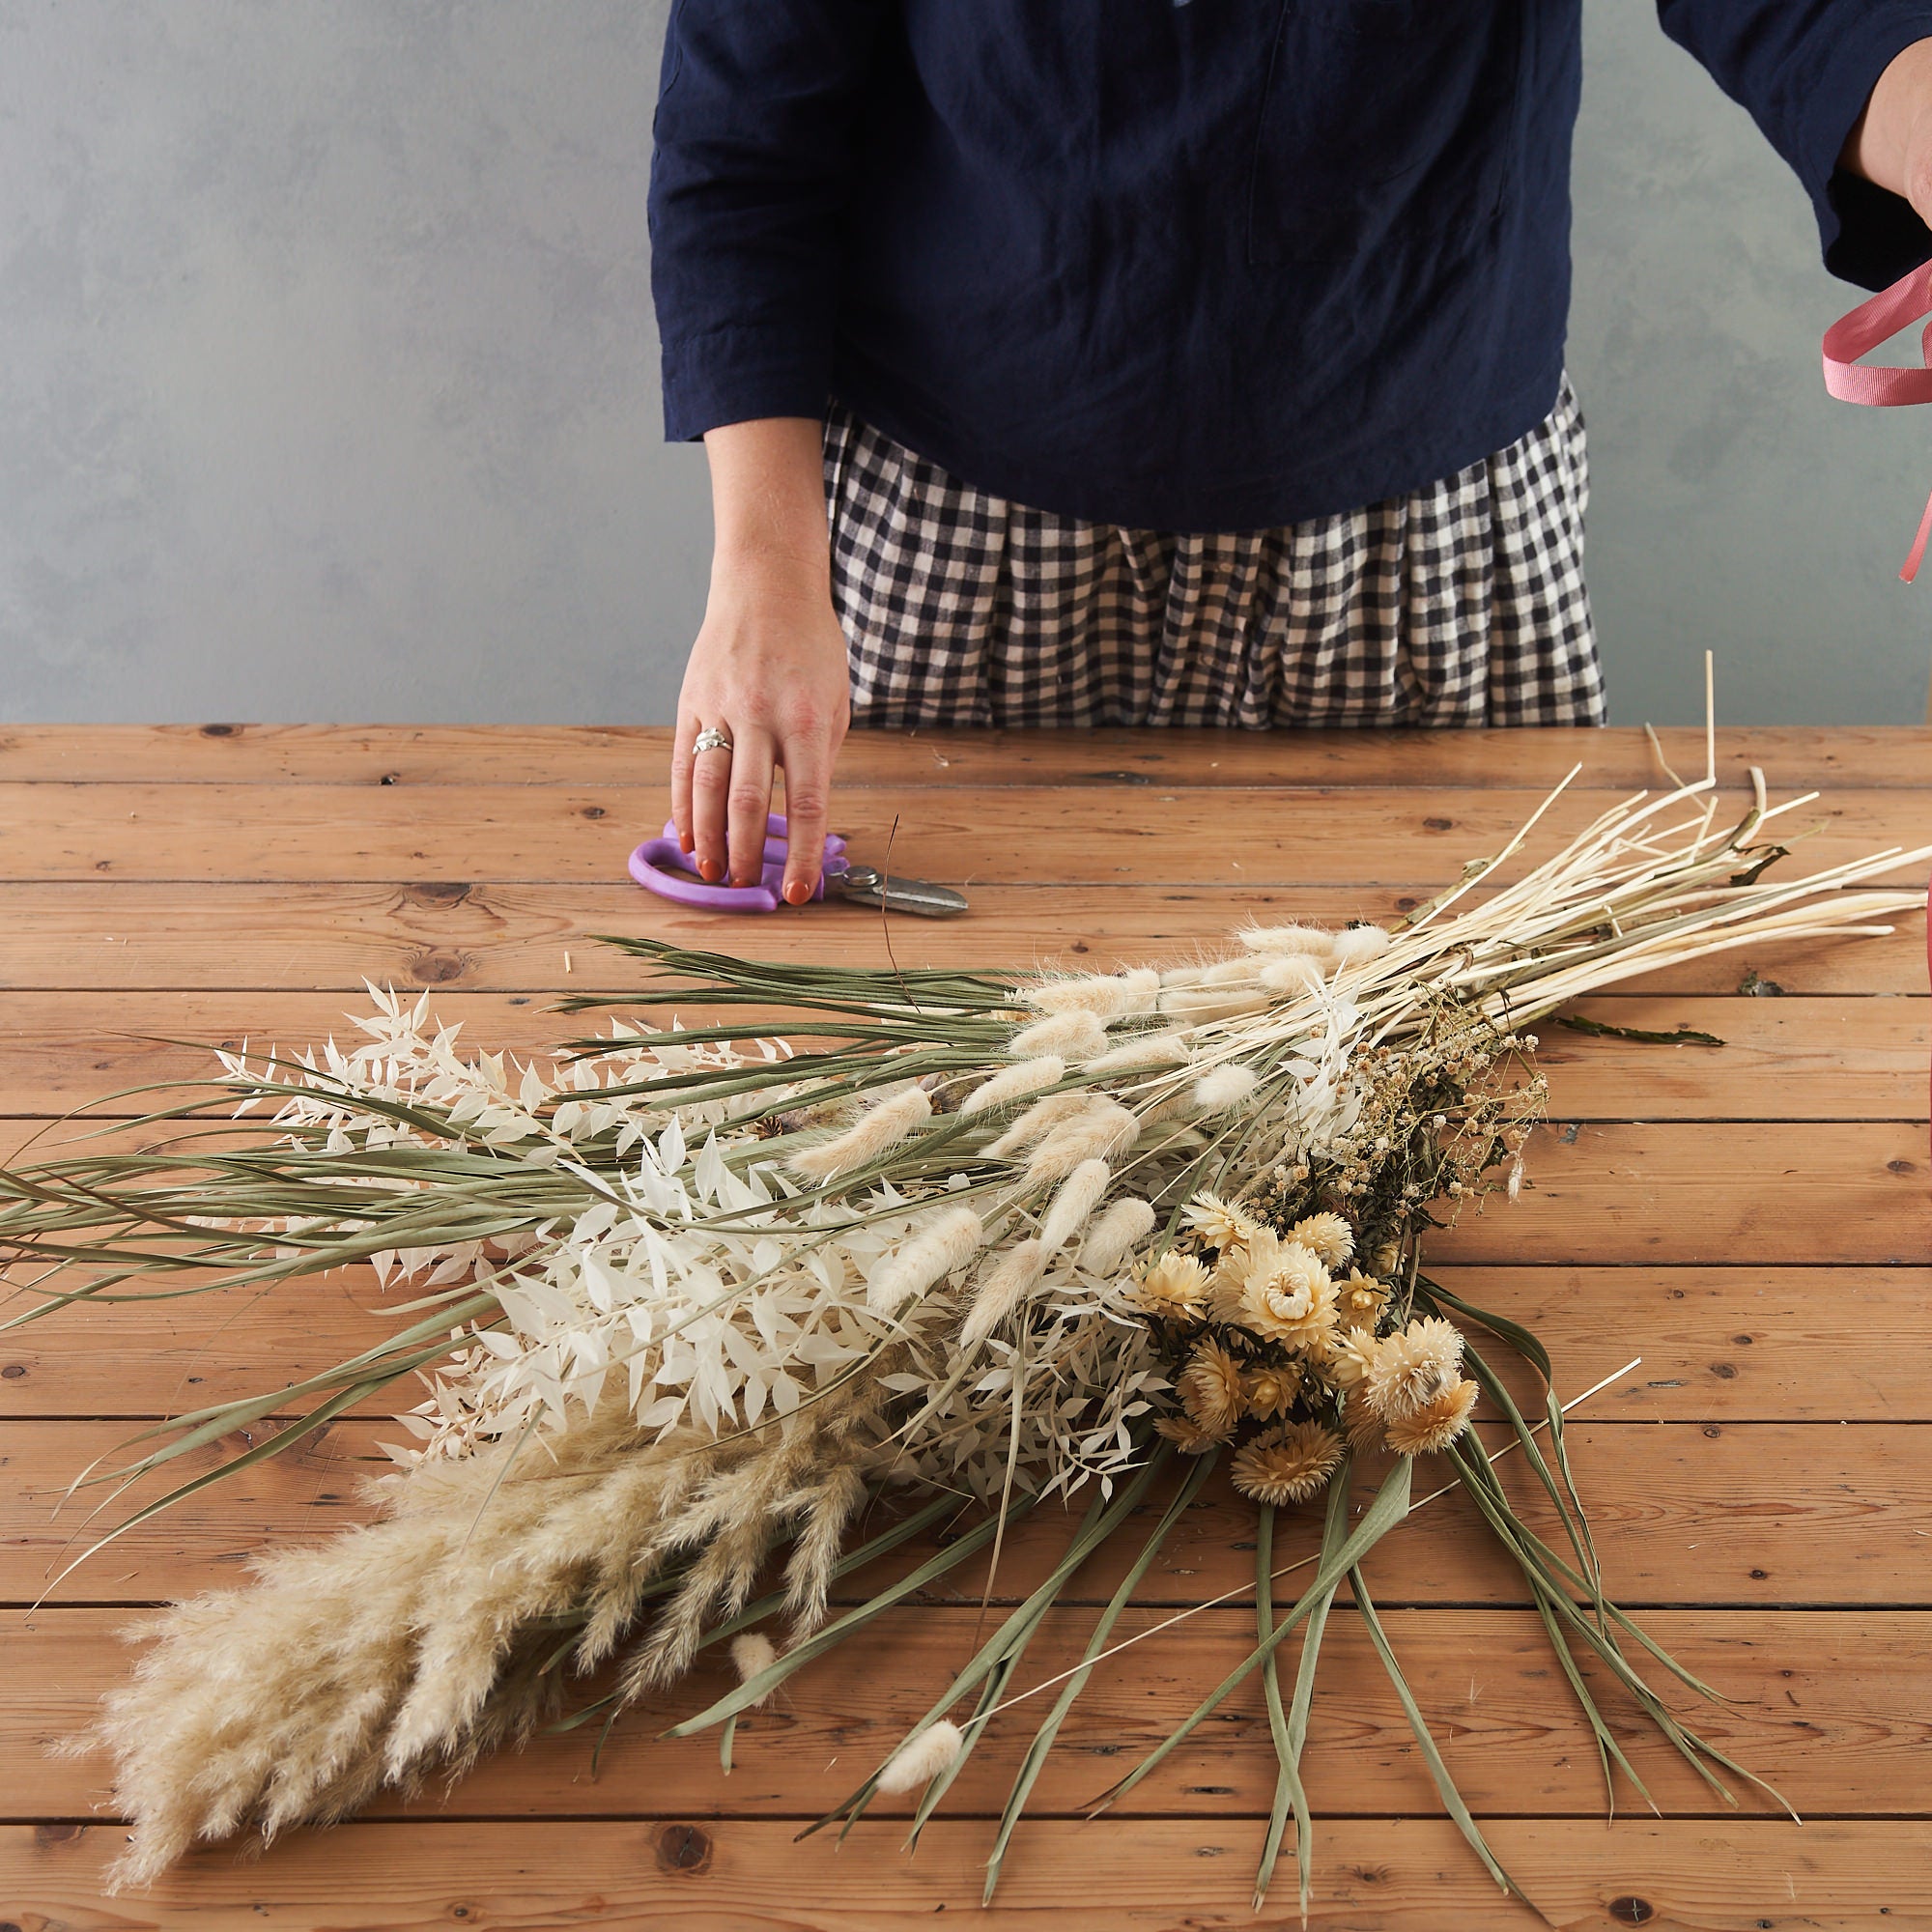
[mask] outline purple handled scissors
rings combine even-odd
[[[788,824],[783,814],[769,814],[759,885],[743,887],[704,883],[692,869],[693,861],[680,847],[674,823],[668,822],[661,837],[644,841],[630,855],[629,872],[639,885],[677,903],[730,913],[770,913],[784,905],[781,893],[788,848]],[[820,877],[811,896],[817,900],[831,894],[855,902],[931,917],[950,917],[967,911],[967,900],[955,891],[922,881],[903,878],[848,861],[844,838],[831,834],[825,839]]]

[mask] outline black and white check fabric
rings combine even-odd
[[[1514,445],[1410,497],[1280,528],[1229,535],[1180,535],[1088,523],[1037,511],[978,490],[834,405],[825,437],[835,602],[849,642],[854,725],[1461,726],[1602,724],[1605,702],[1581,562],[1588,486],[1583,420],[1566,377],[1552,414]]]

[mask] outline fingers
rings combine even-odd
[[[730,754],[718,753],[716,763],[729,766],[725,799],[730,883],[735,886],[755,886],[760,880],[774,778],[775,748],[771,736],[759,726],[747,725],[737,730]]]
[[[791,904],[802,904],[810,898],[818,881],[828,825],[833,751],[818,734],[799,734],[787,741],[782,753],[789,846],[781,895]]]
[[[689,856],[695,849],[693,811],[694,740],[701,725],[700,720],[680,707],[675,728],[670,774],[671,814],[682,851]]]

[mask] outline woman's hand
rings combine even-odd
[[[775,773],[782,769],[790,842],[782,895],[792,904],[808,900],[817,881],[827,828],[833,768],[849,722],[849,675],[845,641],[832,606],[819,423],[805,418],[772,418],[716,429],[705,437],[712,473],[716,536],[707,613],[690,657],[680,697],[672,772],[672,814],[684,851],[695,856],[702,878],[741,885],[758,882]],[[694,750],[702,730],[724,733],[729,749]]]
[[[1840,156],[1840,166],[1908,199],[1921,219],[1932,225],[1932,39],[1922,39],[1906,47],[1884,70]]]

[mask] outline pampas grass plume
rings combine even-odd
[[[967,1096],[959,1110],[961,1116],[969,1116],[1000,1106],[1045,1087],[1056,1085],[1065,1076],[1065,1063],[1058,1054],[1046,1054],[1018,1062],[986,1080]]]
[[[1286,954],[1263,963],[1258,976],[1262,984],[1272,991],[1293,993],[1311,990],[1321,985],[1325,978],[1325,963],[1321,957],[1305,954]]]
[[[952,1767],[963,1752],[964,1739],[959,1727],[949,1719],[942,1719],[916,1732],[901,1745],[878,1774],[877,1789],[890,1795],[903,1794],[919,1788]]]
[[[911,1087],[872,1106],[847,1130],[829,1141],[789,1156],[789,1166],[810,1179],[829,1179],[862,1167],[902,1139],[932,1116],[931,1096],[922,1088]]]
[[[1116,1274],[1128,1254],[1152,1228],[1158,1216],[1151,1204],[1141,1198],[1128,1198],[1115,1202],[1100,1216],[1086,1238],[1080,1255],[1081,1265],[1097,1274]]]

